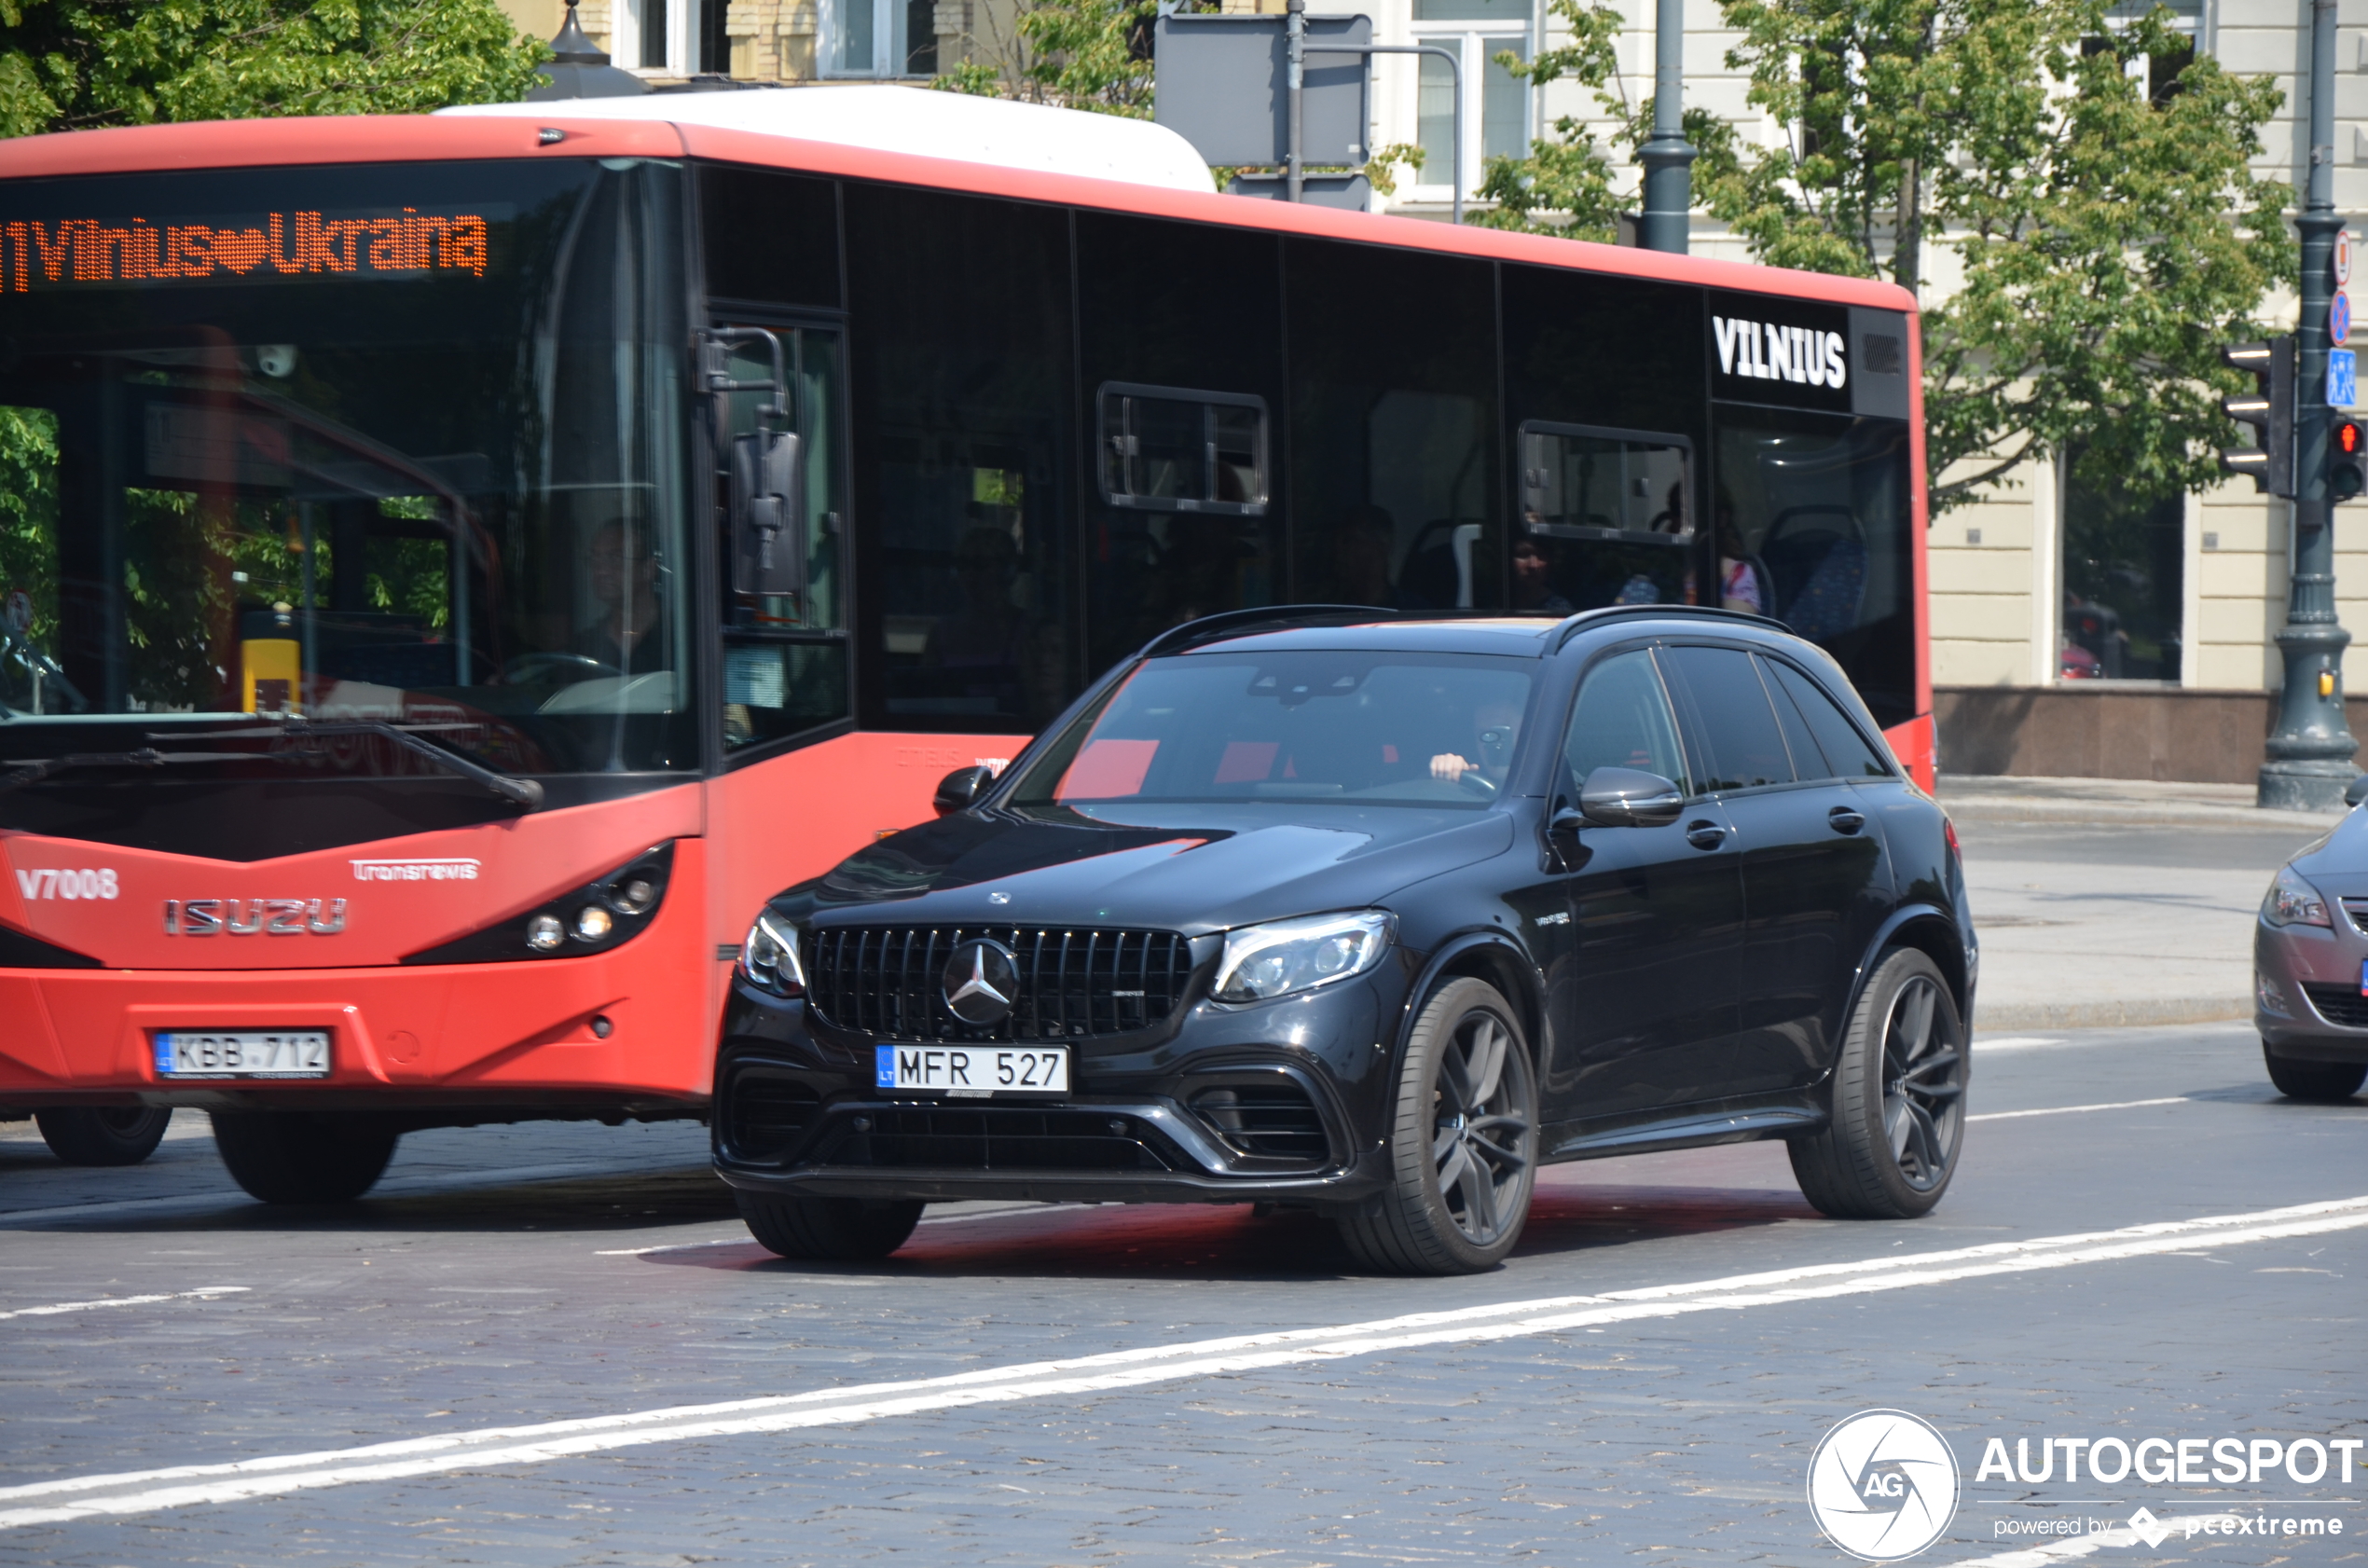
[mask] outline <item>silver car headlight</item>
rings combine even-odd
[[[1394,915],[1381,910],[1303,917],[1245,928],[1229,932],[1215,983],[1215,998],[1228,1002],[1260,1001],[1342,981],[1375,967],[1394,939]]]
[[[2280,868],[2272,882],[2262,905],[2261,917],[2274,928],[2300,924],[2325,927],[2332,926],[2326,901],[2289,865]]]
[[[769,909],[760,913],[744,941],[737,967],[743,978],[756,987],[780,997],[802,997],[805,985],[795,927]]]

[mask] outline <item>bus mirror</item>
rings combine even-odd
[[[734,435],[731,470],[731,514],[735,557],[734,586],[737,593],[763,597],[795,596],[803,599],[805,589],[805,527],[800,438],[795,433],[761,429]]]

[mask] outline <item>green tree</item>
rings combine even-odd
[[[2115,27],[2102,0],[1720,0],[1727,22],[1743,35],[1728,60],[1750,75],[1750,101],[1787,131],[1773,146],[1747,145],[1728,124],[1689,112],[1698,203],[1742,236],[1763,263],[1897,282],[1923,296],[1927,470],[1934,511],[1970,501],[2031,458],[2069,453],[2082,482],[2158,495],[2210,486],[2227,428],[2216,397],[2233,383],[2215,363],[2216,344],[2262,331],[2254,318],[2268,289],[2295,267],[2295,246],[2281,215],[2291,190],[2247,167],[2282,98],[2267,80],[2237,76],[2193,50],[2162,11]],[[1579,127],[1490,171],[1494,185],[1535,193],[1490,218],[1507,226],[1600,234],[1608,195]],[[1608,45],[1590,44],[1576,0],[1552,0],[1574,30],[1576,60],[1542,54],[1532,78],[1550,67],[1599,84],[1607,73]],[[1599,91],[1614,123],[1613,142],[1632,150],[1649,126],[1650,103],[1629,109]]]
[[[1144,118],[1151,116],[1153,87],[1150,33],[1158,0],[1022,0],[1007,28],[991,6],[979,7],[986,31],[969,39],[978,57],[957,63],[931,84],[941,89]]]
[[[260,116],[421,112],[453,103],[516,101],[535,84],[533,65],[548,54],[542,42],[520,36],[496,0],[0,0],[0,134]]]

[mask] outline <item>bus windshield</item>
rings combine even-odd
[[[685,516],[685,314],[679,169],[632,159],[233,170],[11,182],[0,188],[0,747],[11,759],[229,730],[270,736],[272,721],[392,724],[508,773],[639,772],[695,766]],[[332,749],[336,768],[365,775],[435,771],[406,747],[375,742]]]

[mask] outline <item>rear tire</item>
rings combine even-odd
[[[1964,1031],[1949,990],[1933,959],[1918,950],[1898,947],[1880,956],[1847,1027],[1830,1083],[1829,1121],[1822,1132],[1787,1142],[1800,1190],[1820,1212],[1836,1218],[1903,1218],[1922,1216],[1936,1205],[1953,1176],[1962,1145],[1968,1066]]]
[[[238,1185],[256,1200],[274,1204],[334,1204],[355,1201],[377,1182],[391,1160],[400,1134],[377,1119],[361,1113],[212,1112],[216,1148]]]
[[[2287,1098],[2314,1103],[2333,1103],[2349,1100],[2368,1080],[2368,1064],[2297,1060],[2276,1055],[2265,1040],[2263,1047],[2265,1068],[2274,1086]]]
[[[1499,991],[1480,980],[1459,979],[1435,992],[1417,1018],[1401,1065],[1389,1142],[1393,1184],[1336,1222],[1343,1242],[1359,1265],[1374,1272],[1422,1276],[1477,1272],[1497,1266],[1516,1245],[1527,1217],[1535,1171],[1535,1089],[1528,1046],[1517,1014]]]
[[[127,1166],[144,1162],[158,1146],[172,1114],[169,1107],[68,1107],[35,1111],[35,1120],[44,1141],[59,1161],[76,1166]]]
[[[926,1205],[920,1201],[870,1201],[854,1199],[782,1197],[735,1190],[738,1210],[752,1235],[764,1247],[786,1259],[860,1261],[879,1259],[892,1254],[909,1239]]]

